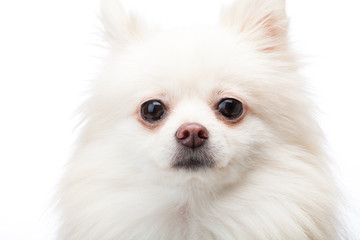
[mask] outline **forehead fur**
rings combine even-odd
[[[240,35],[235,34],[227,29],[217,28],[213,29],[198,29],[190,31],[180,31],[164,33],[151,37],[140,42],[136,42],[117,52],[113,53],[108,63],[108,68],[105,72],[103,78],[99,81],[108,94],[117,89],[117,99],[119,96],[119,88],[124,95],[136,97],[140,87],[143,93],[145,92],[163,94],[185,95],[206,93],[214,89],[223,90],[249,87],[264,75],[269,79],[269,73],[274,75],[284,73],[285,64],[289,69],[292,63],[282,61],[281,57],[273,53],[266,53],[257,50],[255,46]]]

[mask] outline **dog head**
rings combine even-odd
[[[287,44],[287,24],[284,2],[280,0],[240,0],[222,14],[221,23],[217,27],[162,33],[155,33],[148,30],[135,18],[126,14],[117,0],[106,0],[103,6],[103,20],[105,28],[105,38],[109,44],[110,52],[106,62],[105,69],[95,84],[93,95],[85,105],[88,126],[85,131],[87,141],[96,141],[103,138],[111,148],[111,155],[125,166],[135,169],[149,176],[166,181],[184,182],[192,179],[221,184],[234,182],[255,165],[267,160],[266,155],[272,147],[287,143],[293,143],[305,148],[311,148],[312,141],[306,133],[314,127],[306,125],[309,117],[305,91],[295,74],[296,64]]]

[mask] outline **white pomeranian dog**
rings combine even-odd
[[[327,158],[322,146],[323,136],[314,118],[314,106],[310,99],[304,82],[297,72],[297,62],[288,44],[285,0],[239,0],[223,11],[219,27],[173,31],[163,33],[149,31],[135,18],[126,14],[117,0],[104,0],[102,14],[106,40],[111,48],[104,70],[93,84],[91,95],[82,108],[85,124],[74,154],[59,189],[59,208],[61,212],[60,240],[251,240],[339,240],[335,208],[338,193],[329,171]]]

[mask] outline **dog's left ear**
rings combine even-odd
[[[104,35],[105,40],[113,46],[120,48],[127,44],[127,43],[131,41],[135,41],[142,38],[144,30],[144,26],[140,22],[135,16],[126,13],[119,0],[101,0],[101,19],[105,30]]]
[[[285,0],[237,0],[231,7],[223,11],[221,18],[222,24],[236,31],[237,33],[242,35],[254,42],[258,43],[259,50],[270,52],[286,47],[287,43],[287,35],[288,23],[285,8]]]

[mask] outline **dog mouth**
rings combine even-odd
[[[202,168],[210,168],[214,165],[213,162],[214,161],[209,161],[207,160],[205,161],[201,159],[191,158],[189,159],[183,159],[179,161],[178,161],[174,164],[173,165],[174,168],[179,169],[184,169],[190,171],[194,171],[198,170]]]
[[[177,150],[173,158],[172,167],[172,168],[177,169],[182,169],[188,171],[199,171],[197,170],[212,168],[215,164],[213,157],[206,149],[197,150],[191,149],[184,149],[182,148]]]

